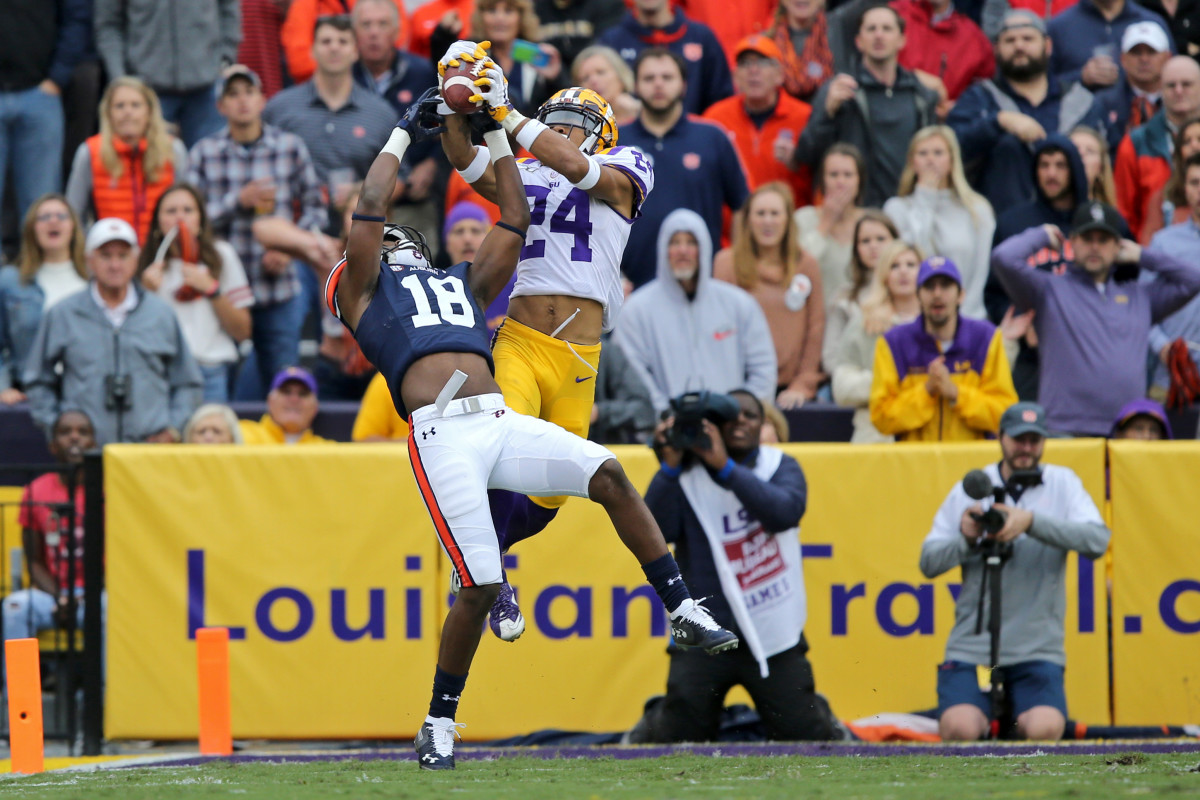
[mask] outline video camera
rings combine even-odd
[[[727,394],[705,391],[685,393],[669,401],[674,417],[672,427],[667,430],[666,435],[669,446],[685,451],[698,447],[705,449],[711,447],[711,442],[703,432],[702,423],[705,418],[718,425],[737,418],[741,411],[741,407],[735,398]]]
[[[994,503],[1003,503],[1006,497],[1011,491],[1010,487],[1018,487],[1027,488],[1041,483],[1041,470],[1026,470],[1014,471],[1004,486],[994,486],[991,480],[983,470],[976,469],[969,472],[962,480],[964,492],[974,500],[983,500],[991,495]],[[980,513],[972,513],[973,518],[980,523],[987,538],[993,536],[1003,528],[1007,520],[1007,514],[994,506],[986,509]]]

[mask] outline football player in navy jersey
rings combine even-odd
[[[483,117],[479,120],[495,172],[501,219],[483,241],[473,263],[462,262],[446,270],[433,269],[423,237],[415,230],[384,225],[401,158],[409,145],[441,132],[432,90],[405,115],[367,174],[353,219],[345,259],[334,268],[326,287],[326,301],[389,383],[398,412],[410,420],[409,455],[418,486],[461,588],[443,626],[429,712],[414,740],[421,768],[452,769],[457,707],[482,630],[502,580],[500,550],[487,499],[489,487],[539,496],[570,495],[590,498],[604,507],[624,544],[633,553],[668,610],[675,644],[714,653],[737,647],[738,637],[719,626],[691,596],[652,516],[611,452],[548,422],[509,410],[496,382],[483,311],[507,283],[517,263],[530,219],[524,188],[504,131]]]

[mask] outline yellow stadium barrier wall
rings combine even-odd
[[[204,624],[230,627],[234,735],[241,738],[379,738],[411,736],[426,712],[440,626],[447,609],[448,572],[401,446],[327,446],[302,448],[111,446],[105,450],[109,635],[105,734],[112,738],[193,738],[197,733],[194,628]],[[934,707],[937,666],[952,624],[957,571],[927,582],[916,567],[921,542],[944,495],[968,470],[998,460],[995,442],[946,446],[788,445],[805,469],[811,497],[800,537],[805,546],[810,645],[818,686],[842,718]],[[547,728],[599,731],[625,730],[639,718],[644,700],[665,690],[667,627],[659,603],[598,506],[572,498],[548,531],[514,549],[507,565],[529,625],[525,637],[512,644],[484,635],[459,712],[468,739],[482,740]],[[1072,557],[1068,576],[1067,691],[1072,716],[1094,724],[1109,722],[1102,570]],[[1051,442],[1046,461],[1073,467],[1098,503],[1103,498],[1103,441]],[[647,487],[657,465],[646,448],[619,448],[618,454],[636,487]]]
[[[1113,629],[1114,715],[1116,725],[1197,724],[1200,720],[1200,496],[1195,485],[1200,472],[1200,442],[1154,442],[1113,442],[1110,448],[1113,505]]]

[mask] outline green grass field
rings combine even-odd
[[[461,761],[456,772],[420,772],[413,762],[355,760],[296,764],[209,764],[202,767],[171,767],[49,773],[0,781],[0,796],[28,798],[119,798],[123,800],[207,797],[231,797],[259,800],[322,798],[467,798],[530,800],[574,798],[589,800],[620,800],[638,798],[799,798],[922,798],[1045,798],[1200,797],[1200,754],[1134,754],[1091,756],[1052,753],[1038,756],[992,757],[710,757],[682,754],[658,758],[619,760],[610,758],[559,760],[519,757],[487,761]]]

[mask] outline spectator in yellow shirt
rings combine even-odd
[[[364,395],[352,429],[352,441],[357,442],[374,442],[405,441],[408,436],[409,426],[396,410],[389,387],[381,373],[376,373],[368,385]]]
[[[276,374],[271,384],[267,399],[267,412],[259,421],[241,420],[239,426],[246,444],[312,444],[327,443],[331,441],[315,435],[310,427],[318,412],[317,383],[310,371],[300,367],[288,367]]]

